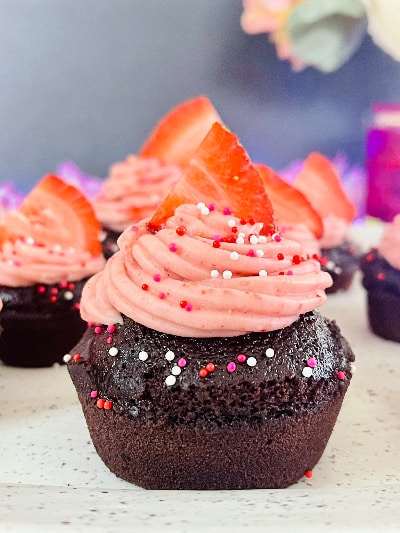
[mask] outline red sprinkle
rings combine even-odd
[[[111,401],[107,400],[104,403],[104,409],[106,410],[110,410],[112,408],[113,404]]]
[[[282,253],[278,253],[277,255],[277,259],[279,260],[283,260],[284,259],[284,255]]]
[[[307,470],[304,474],[305,477],[307,478],[311,478],[313,474],[312,471],[313,470]]]
[[[148,290],[149,287],[148,284],[145,283],[141,285],[143,286],[141,287],[143,291],[144,289],[144,291]]]
[[[176,232],[179,236],[183,236],[186,232],[186,228],[183,226],[179,226],[176,228]]]
[[[207,368],[201,368],[199,371],[199,375],[202,379],[203,378],[207,377],[208,373],[209,372],[205,369]]]
[[[81,355],[77,353],[77,354],[74,355],[73,358],[74,361],[77,362],[81,359]]]
[[[250,218],[248,221],[248,222],[250,225],[254,225],[256,222],[254,218]]]
[[[96,406],[101,409],[104,408],[105,400],[101,398],[99,398],[96,403]]]
[[[181,302],[180,300],[180,307],[182,308],[186,308],[186,307],[188,303],[186,300],[182,300]]]
[[[300,264],[301,260],[301,257],[298,255],[294,255],[292,259],[294,265],[295,264]]]
[[[211,362],[207,363],[207,364],[205,368],[205,369],[208,370],[206,371],[211,373],[215,371],[215,364]]]
[[[220,242],[218,241],[213,241],[213,247],[215,248],[219,248],[220,246]]]

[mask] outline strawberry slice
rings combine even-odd
[[[257,170],[264,183],[267,192],[271,200],[278,223],[282,225],[290,225],[305,224],[318,239],[323,235],[323,224],[320,216],[307,199],[304,194],[287,182],[269,167],[262,164],[254,164]]]
[[[315,210],[323,217],[331,215],[344,219],[349,222],[353,221],[357,213],[356,209],[344,189],[340,177],[333,164],[328,158],[317,152],[312,152],[304,162],[302,168],[292,184],[306,196]]]
[[[81,248],[85,249],[94,255],[101,253],[101,245],[99,241],[100,225],[95,216],[92,206],[83,194],[73,186],[68,184],[61,179],[54,175],[47,175],[37,184],[25,198],[18,210],[11,212],[4,218],[3,223],[6,230],[8,239],[12,239],[29,237],[42,244]]]
[[[201,142],[208,132],[214,122],[221,122],[221,118],[207,97],[203,96],[199,96],[191,100],[182,103],[174,108],[159,121],[138,154],[145,157],[155,157],[166,163],[184,166],[193,155]]]
[[[263,234],[271,234],[275,232],[275,225],[272,206],[264,186],[263,182],[245,150],[239,143],[238,138],[219,123],[215,122],[188,164],[183,170],[180,178],[173,189],[158,209],[148,224],[149,230],[155,232],[162,228],[169,217],[173,215],[176,207],[184,203],[196,204],[203,201],[206,205],[212,204],[217,208],[221,210],[229,208],[234,216],[247,219],[252,218],[256,221],[263,223]]]

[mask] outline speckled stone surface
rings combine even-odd
[[[1,443],[0,466],[0,532],[121,532],[125,531],[191,533],[202,531],[223,533],[272,531],[277,532],[345,532],[400,531],[400,351],[399,344],[376,337],[367,326],[366,297],[358,275],[348,292],[331,295],[322,310],[325,316],[336,319],[356,355],[356,370],[330,441],[311,478],[305,478],[289,488],[280,490],[226,491],[145,491],[119,479],[108,471],[93,448],[76,394],[66,368],[61,366],[38,369],[22,369],[0,366],[0,427]],[[367,248],[377,235],[374,228],[372,233],[363,229],[354,232]]]

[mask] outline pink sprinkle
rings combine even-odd
[[[185,310],[189,312],[192,310],[192,305],[188,303],[187,305],[186,303]]]
[[[340,380],[344,380],[345,378],[346,377],[344,372],[343,371],[339,371],[337,374],[337,378]]]
[[[235,362],[232,361],[228,363],[226,368],[229,373],[233,373],[236,369],[236,365]]]
[[[109,336],[106,340],[107,343],[110,344],[113,342],[113,337]]]
[[[317,366],[317,362],[315,358],[309,358],[307,361],[307,365],[312,368],[315,368]]]
[[[102,328],[100,326],[96,326],[94,329],[94,331],[97,335],[98,334],[102,333]]]
[[[89,328],[94,326],[95,324],[92,322],[87,322],[87,325]]]
[[[63,281],[59,283],[60,288],[64,289],[67,288],[68,284],[68,282],[67,281]]]
[[[73,307],[75,308],[73,309],[80,310],[80,304],[81,303],[77,302],[75,303],[74,303]]]
[[[214,235],[213,240],[214,241],[220,242],[219,241],[221,240],[221,236],[219,235]]]
[[[98,391],[94,390],[92,392],[91,390],[90,397],[92,398],[96,398],[98,395]]]
[[[169,250],[172,252],[176,252],[178,248],[177,244],[173,242],[169,244]]]
[[[13,260],[12,264],[15,266],[19,267],[20,265],[21,267],[21,262],[17,260]]]
[[[135,232],[136,233],[137,233],[139,229],[138,226],[134,225],[132,226],[131,227],[131,231]]]
[[[45,286],[39,286],[37,290],[38,292],[38,293],[42,294],[46,292],[46,290]]]
[[[291,270],[289,270],[285,273],[288,275],[293,275],[293,271]]]
[[[52,289],[51,287],[50,293],[53,295],[57,295],[59,291],[58,290],[58,289],[53,287]]]
[[[160,292],[158,295],[159,299],[163,299],[165,298],[165,294],[164,292]]]
[[[272,235],[272,239],[273,238],[275,242],[281,242],[282,239],[280,235],[276,233]]]
[[[247,357],[243,354],[239,354],[237,357],[238,362],[243,363],[246,361]]]
[[[113,325],[108,325],[107,328],[107,332],[110,333],[114,333],[116,329],[117,328]]]
[[[232,213],[230,208],[227,207],[223,209],[223,214],[226,215],[230,215]]]
[[[208,207],[209,211],[214,211],[215,209],[215,205],[211,203]]]
[[[153,276],[153,280],[157,282],[160,282],[161,278],[160,274],[154,274]]]
[[[182,368],[186,366],[187,362],[185,358],[180,358],[177,363],[178,366]]]
[[[250,249],[247,254],[247,255],[251,257],[255,257],[255,255],[256,255],[254,250],[252,249]]]

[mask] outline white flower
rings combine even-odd
[[[368,31],[375,43],[394,59],[400,61],[400,0],[361,0],[367,12],[368,20]]]

